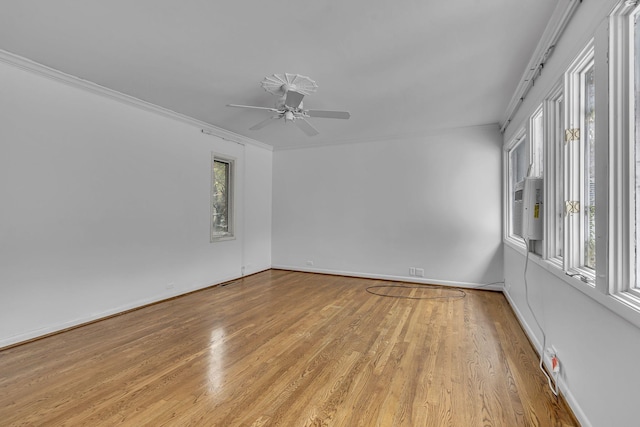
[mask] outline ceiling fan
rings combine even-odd
[[[345,111],[318,110],[304,109],[302,101],[305,95],[309,95],[317,90],[317,84],[308,77],[296,74],[275,74],[271,77],[266,77],[261,83],[262,87],[267,91],[279,97],[276,101],[274,108],[233,104],[226,104],[230,107],[264,110],[269,111],[275,114],[251,127],[250,130],[258,130],[274,122],[278,119],[284,119],[285,123],[289,121],[295,123],[303,132],[309,136],[314,136],[319,134],[318,130],[311,125],[306,119],[314,117],[323,118],[350,119],[350,113]]]

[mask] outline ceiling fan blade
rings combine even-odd
[[[268,118],[249,128],[251,130],[258,130],[274,122],[274,119],[278,119],[281,116],[277,115]]]
[[[306,113],[311,117],[327,118],[344,119],[350,119],[350,113],[345,111],[340,111],[318,110],[307,110]]]
[[[274,108],[265,107],[251,106],[243,105],[231,104],[227,104],[228,107],[243,108],[253,109],[266,110],[274,112],[278,112],[278,110]]]
[[[295,121],[296,125],[308,136],[314,136],[319,134],[319,132],[308,122],[303,118],[297,118]]]
[[[292,90],[289,90],[286,96],[285,105],[292,108],[298,108],[300,105],[304,96],[303,94]]]

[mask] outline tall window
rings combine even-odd
[[[546,170],[544,175],[547,185],[545,186],[547,207],[545,218],[548,232],[547,249],[547,258],[555,261],[557,266],[563,264],[564,239],[565,202],[564,189],[564,151],[565,147],[564,100],[564,87],[560,82],[551,92],[544,104],[544,121],[543,126],[546,139],[544,145],[546,151],[545,156]]]
[[[509,237],[514,234],[514,195],[515,187],[517,183],[523,180],[527,172],[527,163],[526,140],[525,134],[524,133],[515,139],[511,147],[508,151],[508,160],[509,186],[508,191],[510,203],[509,206]]]
[[[583,194],[581,199],[584,201],[583,212],[583,262],[585,266],[591,269],[595,269],[596,250],[595,245],[595,128],[595,92],[594,69],[593,64],[582,76],[584,88],[584,92],[581,106],[584,110],[584,114],[582,126],[584,133],[582,144],[583,144],[583,170],[584,180],[582,190]]]
[[[212,179],[211,202],[211,241],[228,239],[234,237],[233,224],[233,174],[234,164],[233,160],[219,157],[212,155]]]
[[[544,137],[544,105],[541,104],[532,115],[529,122],[530,148],[530,159],[528,169],[528,175],[534,177],[544,177],[544,158],[545,154]],[[544,253],[544,243],[541,241],[532,241],[530,249],[535,253],[542,256]],[[545,205],[543,203],[543,210]]]
[[[578,273],[591,284],[595,285],[596,250],[595,217],[596,219],[595,200],[596,183],[595,178],[595,150],[596,146],[595,129],[596,112],[595,105],[595,72],[593,43],[590,43],[570,68],[566,76],[567,95],[565,105],[566,110],[565,151],[564,171],[565,175],[565,227],[565,269]]]
[[[556,256],[561,258],[563,255],[564,229],[564,216],[565,212],[564,203],[564,187],[563,183],[564,175],[564,160],[563,151],[561,142],[563,138],[564,130],[564,100],[562,95],[555,101],[556,105],[554,113],[556,125],[554,129],[555,138],[553,139],[556,143],[556,176],[561,185],[556,186],[555,210],[556,218]]]
[[[608,212],[602,207],[607,223],[607,229],[598,232],[606,232],[607,246],[607,275],[602,291],[614,295],[616,299],[624,301],[625,306],[634,308],[640,313],[640,253],[640,169],[640,22],[640,3],[621,0],[612,13],[609,22],[607,61],[609,65],[608,110],[608,127],[609,141],[607,153],[609,164],[606,183]],[[597,191],[604,191],[598,184]],[[596,159],[600,164],[602,159]]]
[[[637,294],[640,294],[640,283],[639,279],[640,275],[640,172],[640,21],[640,7],[638,7],[631,16],[632,30],[630,55],[632,58],[633,70],[632,77],[633,95],[631,112],[632,134],[632,139],[635,150],[635,180],[635,192],[635,224],[634,228],[635,234],[635,258],[632,262],[634,272],[635,282],[632,286],[634,287]]]
[[[526,138],[522,137],[523,138],[519,139],[514,147],[510,152],[510,160],[512,176],[512,188],[515,187],[515,184],[523,180],[526,175],[527,167]]]
[[[544,172],[544,128],[543,106],[540,106],[532,116],[530,123],[531,142],[532,148],[531,152],[532,156],[532,159],[531,163],[533,176],[542,177]]]

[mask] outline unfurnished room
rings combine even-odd
[[[640,4],[637,0],[287,1],[141,0],[137,1],[1,0],[0,5],[0,426],[441,426],[640,427],[637,405],[640,389]]]

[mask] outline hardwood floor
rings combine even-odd
[[[233,282],[227,286],[208,289],[0,352],[0,426],[26,425],[237,426],[533,426],[578,426],[563,400],[555,400],[538,368],[538,359],[501,292],[439,289],[374,289],[382,292],[439,299],[400,299],[367,294],[366,287],[389,284],[383,281],[271,270]]]

